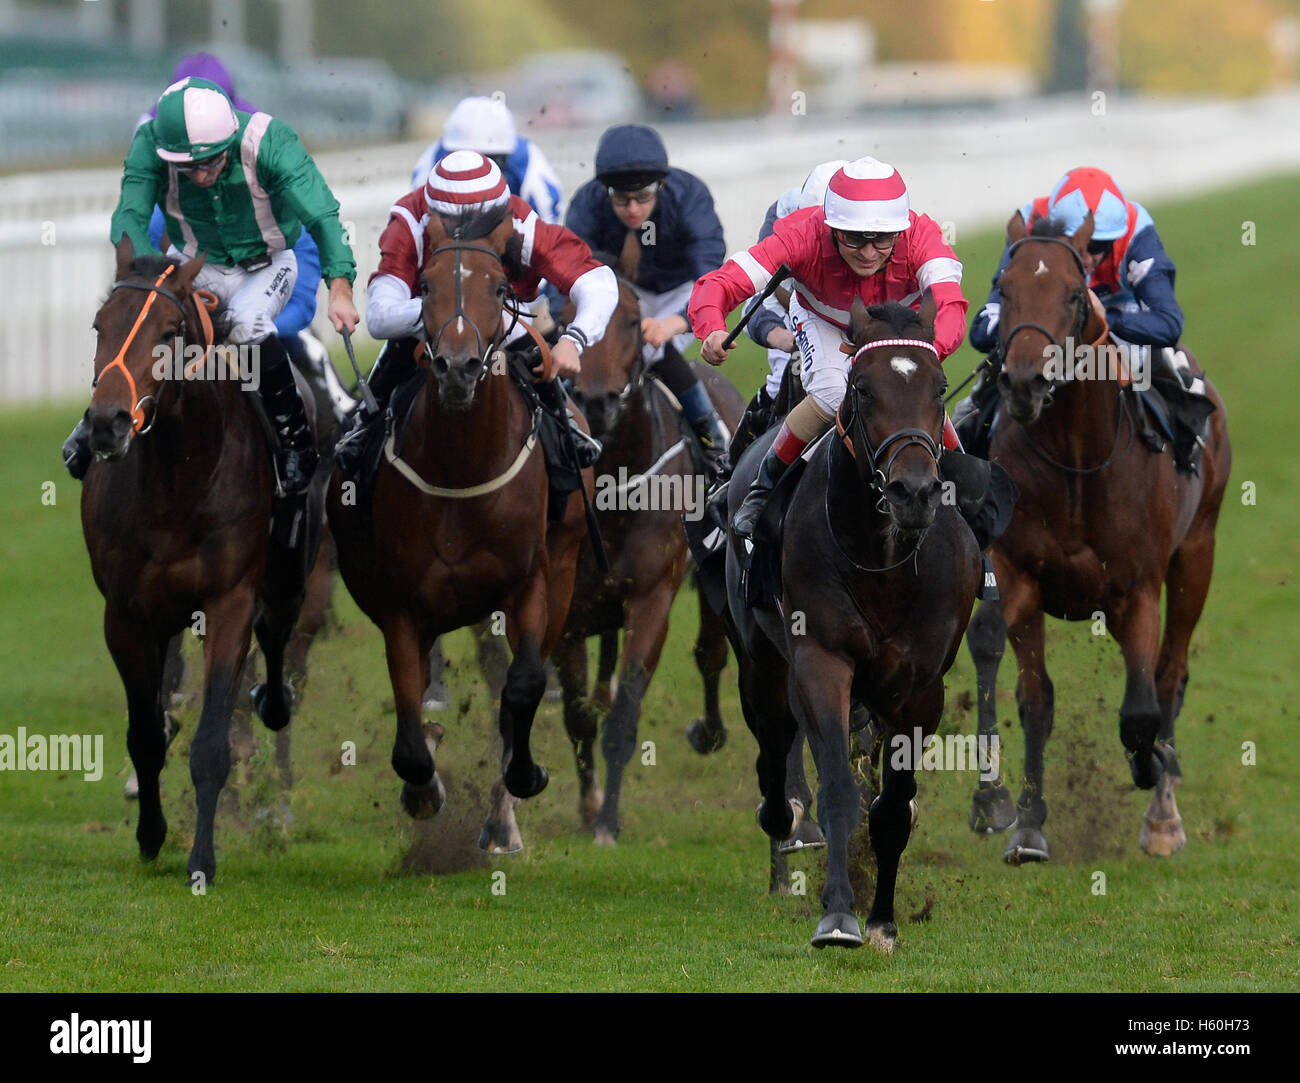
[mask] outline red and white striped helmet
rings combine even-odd
[[[872,157],[864,157],[846,164],[833,175],[827,188],[823,205],[827,224],[833,228],[855,232],[898,232],[908,229],[910,205],[906,186],[895,168]]]
[[[453,217],[490,211],[502,206],[508,202],[510,194],[504,175],[495,162],[474,151],[456,151],[442,158],[430,172],[425,188],[426,202],[430,212]]]

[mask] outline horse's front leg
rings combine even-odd
[[[1049,860],[1048,843],[1041,829],[1048,815],[1043,786],[1045,744],[1052,730],[1054,717],[1054,689],[1045,666],[1045,617],[1036,604],[1026,617],[1017,623],[1009,623],[1009,632],[1019,669],[1016,694],[1020,718],[1025,737],[1024,783],[1017,805],[1016,828],[1003,854],[1004,859],[1011,864]]]
[[[1163,721],[1155,680],[1160,634],[1160,616],[1157,589],[1130,593],[1110,616],[1111,624],[1123,652],[1126,670],[1125,694],[1120,709],[1120,736],[1125,748],[1134,782],[1140,788],[1154,790],[1140,833],[1139,843],[1142,849],[1153,856],[1171,856],[1185,845],[1186,837],[1173,792],[1179,777],[1179,770],[1171,748],[1155,746]]]
[[[500,705],[499,724],[503,742],[502,778],[509,793],[516,798],[529,798],[541,793],[550,779],[546,769],[533,761],[530,745],[530,735],[536,711],[544,693],[546,680],[541,651],[545,641],[549,620],[546,573],[540,570],[523,586],[507,615],[507,631],[514,631],[512,638],[514,656],[508,668]]]
[[[142,858],[153,861],[166,838],[167,826],[161,807],[159,777],[164,761],[168,741],[161,699],[164,664],[168,649],[167,641],[158,642],[148,631],[129,622],[110,608],[105,612],[105,639],[123,683],[127,698],[129,723],[127,744],[134,768],[135,791],[131,796],[139,797],[139,820],[136,835]]]
[[[800,642],[795,648],[790,682],[792,706],[811,746],[820,781],[817,805],[819,818],[828,841],[827,880],[822,895],[824,914],[811,941],[815,947],[835,946],[860,947],[864,940],[854,911],[854,897],[848,873],[848,844],[861,816],[860,792],[852,773],[849,756],[849,714],[853,666],[848,659],[813,642]]]
[[[574,749],[576,768],[580,787],[579,812],[583,827],[588,830],[593,827],[604,797],[596,781],[594,754],[595,743],[599,730],[599,713],[587,698],[588,681],[587,643],[584,636],[565,634],[556,645],[551,656],[561,684],[565,728]]]
[[[1007,633],[1000,602],[984,601],[979,606],[968,627],[966,641],[976,669],[977,685],[978,736],[981,747],[993,747],[993,743],[1000,740],[996,703],[996,688],[998,671],[1005,649]],[[999,771],[996,780],[981,779],[973,796],[969,824],[971,830],[979,835],[1008,830],[1016,821],[1016,809]]]
[[[906,768],[895,766],[895,757],[890,753],[881,756],[881,792],[871,804],[868,816],[870,840],[876,860],[877,872],[875,892],[867,923],[867,938],[876,949],[885,953],[892,952],[898,935],[894,912],[896,885],[899,862],[915,822],[916,810],[913,799],[917,791],[913,764]],[[942,679],[915,693],[898,714],[893,731],[909,735],[918,727],[922,732],[923,740],[935,732],[942,714],[944,695]],[[886,749],[892,748],[892,741],[886,741]]]
[[[600,845],[614,845],[620,831],[619,804],[623,774],[637,747],[637,729],[642,700],[655,671],[667,635],[669,616],[677,583],[674,576],[659,581],[649,592],[626,599],[622,658],[617,691],[612,705],[604,720],[601,745],[606,763],[605,797],[594,827],[594,840]]]
[[[249,649],[256,596],[252,582],[246,581],[219,599],[207,601],[204,612],[208,631],[204,641],[205,659],[204,699],[197,730],[191,746],[190,765],[197,803],[195,838],[188,865],[191,882],[212,883],[216,872],[214,837],[215,817],[218,798],[227,780],[230,767],[229,725]]]
[[[395,771],[404,783],[401,793],[402,808],[414,819],[428,819],[440,812],[446,798],[445,790],[436,770],[435,756],[441,728],[424,725],[422,711],[426,674],[426,663],[432,644],[432,638],[422,638],[411,615],[403,612],[392,615],[383,628],[388,669],[394,694],[397,727],[391,761]]]

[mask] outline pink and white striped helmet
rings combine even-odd
[[[906,186],[895,168],[872,157],[864,157],[848,163],[835,172],[828,184],[823,205],[827,224],[833,228],[855,232],[898,232],[908,229],[910,205]]]
[[[456,151],[442,158],[430,172],[425,188],[426,202],[430,212],[452,217],[489,211],[508,203],[510,192],[502,172],[495,162],[474,151]]]

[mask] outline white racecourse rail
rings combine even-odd
[[[708,122],[662,128],[673,163],[699,175],[712,189],[731,252],[751,244],[769,204],[819,161],[870,154],[895,164],[908,182],[913,207],[952,227],[959,256],[962,238],[974,230],[1000,223],[1021,203],[1046,191],[1061,173],[1080,164],[1096,164],[1111,171],[1131,196],[1144,202],[1201,192],[1264,174],[1300,168],[1300,94],[1289,93],[1242,101],[1142,99],[1112,96],[1099,116],[1091,97],[1040,99],[986,109],[919,113],[881,112],[837,120],[813,116]],[[0,180],[0,405],[84,398],[88,392],[94,343],[90,322],[111,280],[113,260],[106,236],[121,177],[117,169],[17,175]],[[343,222],[350,224],[359,266],[359,295],[377,260],[377,239],[391,204],[408,189],[410,170],[424,146],[405,143],[320,154],[316,160],[341,203]],[[589,177],[598,130],[539,132],[538,139],[570,193]],[[992,267],[967,267],[967,294],[978,304]]]

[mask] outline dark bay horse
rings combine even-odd
[[[519,849],[513,799],[538,795],[549,781],[546,770],[533,761],[528,737],[546,684],[543,664],[559,637],[568,611],[586,522],[580,495],[571,493],[562,520],[547,525],[548,475],[534,415],[509,374],[501,345],[505,304],[510,291],[505,262],[512,259],[513,224],[508,214],[484,235],[462,240],[448,235],[436,215],[427,224],[433,251],[420,276],[428,348],[422,361],[423,379],[399,450],[391,442],[374,483],[369,522],[356,501],[343,500],[343,478],[336,473],[329,493],[329,513],[344,581],[359,606],[383,632],[398,721],[392,764],[403,783],[402,805],[411,817],[429,818],[441,809],[446,794],[435,769],[436,730],[421,723],[427,659],[435,637],[503,612],[512,656],[500,702],[499,723],[503,741],[502,776],[493,786],[493,805],[482,828],[479,847],[493,853]]]
[[[591,550],[583,549],[572,607],[554,657],[564,696],[565,725],[574,746],[580,783],[579,813],[599,844],[614,845],[620,829],[619,802],[624,769],[637,748],[637,726],[643,697],[654,675],[668,631],[670,609],[687,571],[688,553],[681,515],[703,516],[704,482],[697,476],[668,393],[646,370],[642,350],[640,305],[632,288],[620,279],[620,300],[602,339],[585,350],[573,395],[605,449],[595,466],[597,517],[610,562],[609,572],[602,573]],[[716,747],[726,735],[718,711],[718,681],[726,660],[726,633],[717,614],[700,598],[701,626],[694,655],[705,686],[705,724]],[[733,430],[745,406],[735,388],[719,375],[701,368],[699,374],[722,417]],[[588,700],[587,637],[601,636],[601,655],[594,696]],[[607,763],[604,795],[595,784],[594,745],[602,709],[605,713],[601,746]],[[617,692],[609,693],[617,666]],[[573,318],[572,303],[560,319]]]
[[[163,672],[169,641],[182,629],[202,627],[205,657],[203,707],[189,758],[199,812],[188,870],[208,884],[215,877],[214,814],[230,765],[228,728],[254,628],[266,659],[268,677],[258,692],[258,713],[269,729],[282,730],[290,720],[290,699],[283,678],[283,655],[302,601],[306,568],[315,560],[322,520],[323,482],[315,484],[306,501],[305,532],[294,549],[277,545],[270,536],[275,484],[267,438],[255,412],[255,393],[209,364],[207,377],[179,379],[175,374],[181,340],[211,345],[211,336],[191,287],[203,257],[184,264],[152,255],[135,260],[130,240],[124,237],[117,247],[116,282],[96,317],[95,385],[88,414],[96,458],[86,475],[82,496],[82,522],[94,578],[105,599],[105,638],[126,690],[129,715],[128,748],[138,776],[140,811],[137,839],[144,858],[156,857],[167,833],[159,796],[159,775],[165,754]]]
[[[1045,666],[1045,613],[1061,619],[1095,621],[1100,613],[1122,649],[1127,675],[1118,728],[1136,786],[1154,791],[1141,828],[1140,845],[1149,855],[1169,856],[1183,847],[1185,836],[1173,791],[1181,776],[1172,741],[1188,678],[1187,646],[1206,599],[1212,573],[1216,523],[1228,479],[1231,455],[1222,400],[1207,380],[1207,392],[1216,407],[1198,477],[1179,473],[1169,455],[1151,453],[1134,437],[1136,405],[1105,363],[1093,365],[1094,379],[1045,371],[1054,350],[1064,353],[1067,338],[1096,347],[1105,342],[1104,318],[1091,307],[1082,257],[1093,232],[1092,216],[1068,239],[1048,219],[1028,235],[1018,214],[1007,227],[1013,251],[1001,275],[1003,366],[998,382],[1003,413],[989,452],[1010,474],[1021,494],[1011,524],[991,550],[1002,602],[983,602],[971,623],[968,642],[978,673],[980,734],[996,734],[995,678],[1009,633],[1018,664],[1017,700],[1026,743],[1024,788],[1014,808],[1002,780],[980,786],[973,803],[970,826],[979,833],[1017,827],[1003,856],[1011,863],[1048,859],[1043,773],[1044,746],[1053,726],[1054,691]],[[1162,642],[1159,603],[1164,583],[1167,611]]]
[[[850,766],[849,726],[853,701],[873,710],[884,730],[887,752],[881,758],[882,791],[870,806],[869,833],[879,872],[866,935],[877,949],[891,952],[897,936],[893,905],[898,864],[913,824],[916,758],[888,754],[896,735],[934,734],[944,705],[943,677],[959,649],[981,576],[978,543],[954,507],[944,503],[938,470],[946,381],[933,344],[934,303],[927,294],[921,316],[898,304],[853,307],[849,337],[857,347],[837,428],[817,446],[789,502],[780,543],[782,569],[779,608],[748,604],[734,536],[726,557],[729,608],[739,639],[740,692],[745,718],[759,741],[760,825],[774,839],[792,838],[804,809],[786,796],[786,761],[798,725],[806,731],[820,778],[818,809],[828,848],[828,874],[822,898],[825,913],[811,941],[815,946],[859,947],[863,942],[848,872],[848,841],[861,816],[861,796]],[[737,466],[728,499],[733,517],[772,435],[757,439]]]

